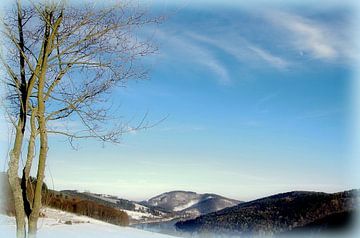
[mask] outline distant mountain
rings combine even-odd
[[[156,208],[163,211],[174,213],[178,215],[191,216],[195,217],[196,216],[213,212],[229,207],[239,204],[241,202],[236,200],[227,198],[214,194],[198,194],[194,192],[186,191],[171,191],[159,195],[152,198],[147,201],[142,202],[142,204],[148,206]]]
[[[294,230],[298,230],[314,227],[319,228],[339,224],[339,219],[346,216],[357,208],[358,204],[359,190],[352,190],[343,192],[331,194],[315,192],[291,192],[279,194],[226,208],[220,211],[200,216],[190,220],[177,222],[175,226],[181,231],[200,232],[205,232],[234,233],[238,235],[268,234],[272,234],[288,232]]]

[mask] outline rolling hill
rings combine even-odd
[[[177,222],[175,226],[182,231],[197,232],[234,233],[239,235],[254,234],[260,235],[282,233],[308,226],[309,228],[314,227],[321,227],[321,224],[327,222],[331,225],[331,219],[336,221],[337,215],[341,213],[346,214],[350,213],[356,209],[358,205],[359,190],[352,190],[333,194],[314,192],[306,192],[298,191],[279,194],[249,202],[239,204],[239,205],[224,209],[220,211],[200,216],[194,219]]]
[[[141,203],[141,204],[171,213],[175,213],[179,216],[190,216],[195,217],[200,215],[209,213],[213,212],[229,207],[239,204],[241,202],[236,200],[223,197],[219,195],[213,194],[199,194],[194,192],[188,191],[172,191],[161,194]]]

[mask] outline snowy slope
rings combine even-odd
[[[150,220],[159,219],[163,218],[162,215],[166,215],[160,211],[158,216],[154,215],[150,213],[150,209],[147,207],[139,204],[135,202],[131,202],[134,204],[134,210],[122,209],[121,210],[127,213],[130,218],[131,222],[135,221],[140,222],[144,222]],[[102,200],[110,202],[116,204],[119,199],[118,197],[107,195],[100,195],[88,193],[87,194]]]
[[[187,203],[176,206],[173,209],[173,211],[181,211],[191,207],[196,204],[199,203],[200,199],[192,199],[194,200],[187,201]]]
[[[155,207],[160,207],[166,210],[171,212],[174,211],[181,211],[183,207],[187,208],[191,202],[192,201],[198,201],[199,199],[199,195],[194,192],[184,191],[170,191],[172,192],[167,192],[154,197],[146,201],[146,205],[152,206]]]
[[[121,210],[127,213],[130,219],[130,224],[159,221],[167,217],[167,214],[152,208],[147,207],[136,202],[120,198],[114,195],[100,194],[88,192],[81,192],[73,190],[64,190],[60,192],[74,196],[80,197],[88,200],[92,200],[98,203],[104,204],[104,205],[116,208]]]
[[[234,206],[240,203],[240,201],[235,200],[224,197],[214,194],[199,194],[194,192],[188,191],[172,191],[161,194],[143,202],[144,205],[150,206],[162,209],[169,212],[174,212],[179,215],[186,216],[193,216],[193,217],[213,212],[229,207]]]
[[[77,238],[83,237],[90,238],[106,237],[107,238],[124,238],[122,237],[131,238],[170,238],[173,236],[170,236],[149,232],[128,227],[123,227],[112,225],[107,223],[83,216],[79,216],[69,213],[53,209],[46,208],[44,211],[46,218],[40,218],[38,224],[38,238],[66,237]],[[15,237],[15,219],[4,215],[0,215],[0,231],[1,237]],[[72,225],[66,225],[65,222],[70,222],[71,221]]]
[[[131,220],[140,221],[152,220],[156,219],[160,219],[163,217],[159,216],[155,216],[150,213],[145,212],[141,211],[136,211],[126,210],[122,209],[122,211],[126,212],[129,217]]]

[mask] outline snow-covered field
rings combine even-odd
[[[121,227],[103,222],[98,220],[83,216],[79,216],[74,214],[48,208],[44,209],[45,218],[40,218],[38,224],[38,238],[66,237],[73,238],[81,238],[79,237],[94,238],[102,237],[111,238],[171,238],[171,236],[154,233],[128,227]],[[0,237],[4,237],[8,238],[15,237],[15,218],[0,214]],[[72,223],[70,225],[64,223]]]

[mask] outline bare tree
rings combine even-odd
[[[140,59],[154,52],[155,48],[148,39],[141,39],[138,33],[142,26],[158,22],[159,18],[149,17],[146,12],[130,3],[125,3],[97,6],[94,2],[78,6],[71,6],[64,3],[55,1],[40,3],[26,2],[23,7],[18,0],[15,8],[8,11],[3,20],[3,44],[8,49],[1,57],[1,61],[7,73],[6,85],[8,86],[9,116],[15,128],[15,137],[10,155],[8,174],[15,204],[17,237],[26,237],[26,230],[32,237],[36,236],[37,223],[41,206],[41,191],[43,184],[48,147],[48,134],[59,134],[67,137],[72,144],[73,139],[94,138],[104,142],[118,143],[122,134],[130,131],[148,127],[143,118],[136,127],[129,127],[127,123],[108,123],[112,116],[109,112],[108,100],[114,87],[123,86],[130,79],[144,78],[148,72],[140,65]],[[35,189],[30,197],[28,192],[30,171],[35,155],[35,141],[39,140],[38,164]],[[22,169],[22,180],[18,179],[20,157],[27,128],[29,129],[26,162]],[[75,130],[53,129],[50,124],[55,121],[77,121],[80,127]],[[28,220],[28,229],[25,227]]]

